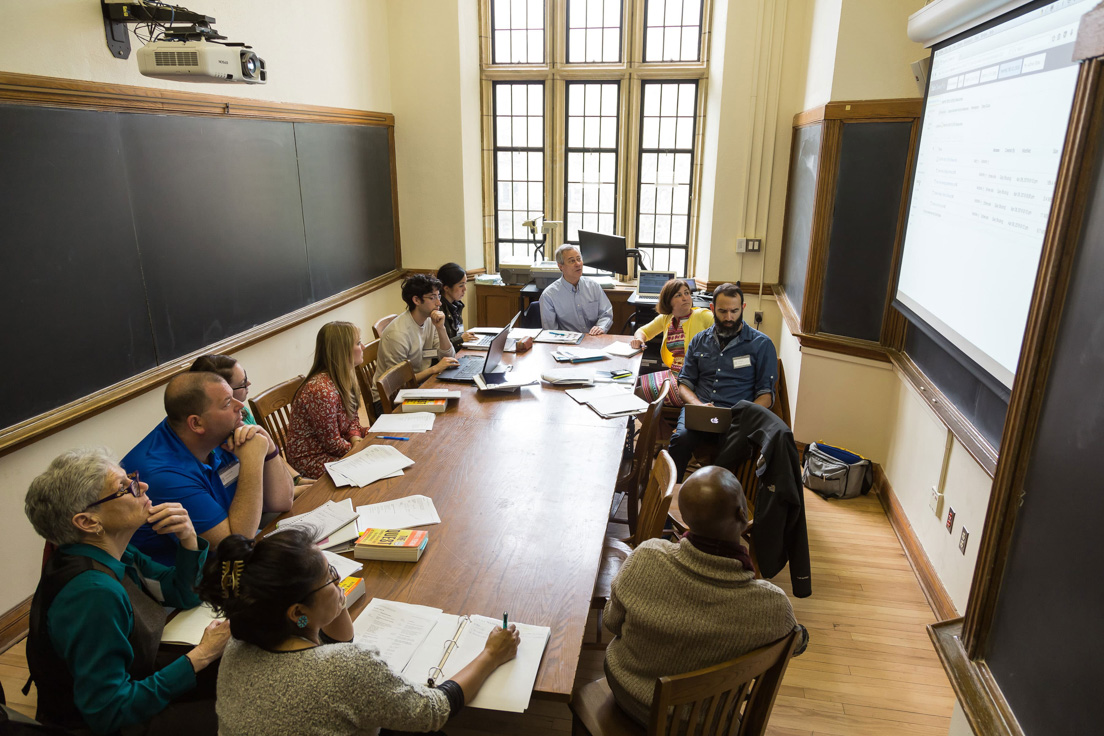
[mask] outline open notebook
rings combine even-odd
[[[462,616],[443,613],[440,609],[403,603],[376,598],[369,603],[353,624],[357,639],[377,647],[390,667],[411,681],[425,684],[433,673],[437,684],[449,679],[473,660],[482,651],[491,630],[502,625],[502,620],[475,615]],[[471,707],[522,713],[528,707],[540,662],[551,633],[549,627],[515,623],[521,637],[517,657],[493,671],[475,698],[466,704]]]

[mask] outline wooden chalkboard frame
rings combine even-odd
[[[1061,321],[1075,257],[1097,173],[1095,166],[1082,163],[1098,161],[1100,140],[1104,132],[1104,61],[1097,57],[1081,65],[1032,302],[1001,442],[1001,446],[965,617],[929,626],[929,633],[974,732],[1010,736],[1024,733],[984,659],[1009,555],[1020,506],[1019,500],[1025,486],[1059,330],[1052,327]]]
[[[30,442],[64,428],[162,384],[189,364],[202,352],[232,352],[265,339],[304,321],[384,287],[402,278],[402,268],[395,154],[394,115],[385,113],[262,101],[186,92],[0,72],[0,102],[31,106],[119,112],[344,125],[349,126],[378,126],[387,128],[392,198],[393,233],[395,267],[392,271],[191,353],[181,356],[86,396],[8,427],[0,428],[0,455],[10,452]]]

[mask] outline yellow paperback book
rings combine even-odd
[[[354,557],[358,559],[366,559],[400,561],[418,561],[428,542],[428,533],[422,530],[368,529],[358,539],[354,548]]]
[[[407,399],[402,404],[402,413],[421,412],[442,413],[447,409],[447,399]]]

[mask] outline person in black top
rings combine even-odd
[[[459,350],[464,342],[475,340],[475,335],[464,330],[463,317],[462,313],[465,305],[462,300],[466,293],[467,275],[465,270],[458,264],[451,262],[445,264],[438,269],[436,277],[442,284],[441,295],[442,299],[441,308],[446,318],[445,323],[446,331],[455,350]]]

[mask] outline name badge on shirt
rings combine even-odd
[[[732,360],[733,369],[738,369],[752,366],[752,362],[750,354],[742,356],[734,357]]]
[[[426,349],[421,351],[421,354],[424,359],[432,359],[437,357],[438,351],[435,349]]]
[[[219,477],[224,487],[228,487],[237,481],[240,473],[240,462],[236,462],[231,465],[226,467],[219,471]]]

